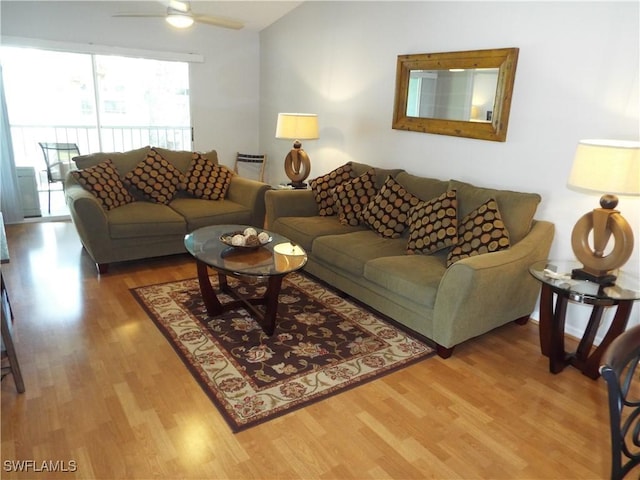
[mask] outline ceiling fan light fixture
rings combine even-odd
[[[166,17],[166,21],[171,25],[177,28],[188,28],[192,26],[194,22],[194,18],[190,15],[185,13],[169,13]]]

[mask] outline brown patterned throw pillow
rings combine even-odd
[[[412,208],[409,214],[409,238],[407,246],[407,253],[411,254],[420,253],[430,254],[458,243],[457,210],[457,190],[450,190],[427,202],[423,202]]]
[[[510,241],[509,234],[502,220],[496,200],[491,198],[467,215],[461,222],[458,230],[459,242],[448,254],[447,267],[460,260],[472,256],[504,250],[510,248]]]
[[[335,187],[343,183],[352,179],[352,167],[350,162],[340,167],[339,167],[323,176],[314,179],[310,181],[310,186],[314,194],[315,200],[318,206],[318,214],[321,216],[328,216],[335,215],[338,210],[334,206],[333,191]]]
[[[386,180],[373,200],[362,210],[361,217],[362,222],[374,231],[386,238],[399,238],[407,228],[410,209],[420,203],[420,199],[409,192],[391,176],[387,176]]]
[[[377,192],[375,185],[375,174],[373,168],[358,177],[354,178],[335,187],[333,195],[335,206],[338,210],[338,219],[343,225],[357,226],[360,222],[362,209],[373,199]]]
[[[185,183],[182,188],[197,198],[209,200],[220,200],[224,199],[228,188],[234,173],[225,166],[216,164],[200,153],[193,152],[192,161],[188,170],[184,177]]]
[[[151,149],[144,160],[137,164],[135,168],[124,176],[124,181],[125,185],[136,190],[145,198],[156,203],[167,204],[173,199],[180,185],[182,174],[179,170],[166,160],[155,150]]]
[[[130,194],[123,184],[115,167],[110,159],[108,159],[96,165],[85,169],[71,171],[71,173],[78,183],[93,194],[107,211],[125,204],[131,203],[135,200]]]

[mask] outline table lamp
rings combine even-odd
[[[291,181],[290,185],[297,189],[307,188],[304,181],[309,175],[311,166],[309,157],[303,149],[299,140],[306,139],[315,139],[319,138],[318,119],[316,114],[298,113],[279,113],[278,115],[275,138],[295,140],[292,148],[285,158],[285,173]]]
[[[618,204],[618,197],[614,194],[640,196],[640,142],[612,140],[581,140],[577,148],[567,186],[576,191],[604,193],[600,200],[600,207],[582,216],[576,224],[572,232],[572,248],[577,259],[583,264],[583,268],[573,270],[572,277],[589,280],[602,285],[614,285],[616,278],[615,271],[625,264],[630,257],[634,246],[633,232],[629,224],[616,208]],[[607,253],[607,246],[612,236],[614,241],[611,251]],[[594,245],[588,242],[591,233]]]

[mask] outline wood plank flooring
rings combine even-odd
[[[2,267],[15,316],[14,334],[26,387],[24,395],[17,394],[11,376],[1,381],[2,478],[193,479],[455,479],[604,479],[609,473],[609,435],[605,383],[601,380],[593,381],[571,368],[558,375],[549,374],[547,359],[540,354],[537,325],[531,322],[524,326],[512,324],[457,347],[451,359],[432,358],[380,379],[238,434],[234,434],[129,292],[132,287],[196,277],[195,264],[188,255],[111,266],[110,273],[99,277],[69,222],[10,225],[6,227],[11,261]]]

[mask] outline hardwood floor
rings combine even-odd
[[[353,479],[497,478],[502,479],[607,479],[609,471],[609,432],[604,380],[593,381],[571,368],[558,375],[549,374],[547,359],[540,355],[537,324],[509,325],[457,347],[451,359],[433,358],[246,431],[234,434],[129,292],[132,287],[197,276],[194,263],[188,255],[111,266],[109,273],[99,277],[69,222],[10,225],[6,226],[11,262],[2,266],[15,316],[14,335],[27,392],[18,395],[10,375],[1,384],[2,442],[2,478],[196,479]],[[26,472],[9,471],[21,465],[17,461],[34,461]],[[36,473],[44,468],[76,471]]]

